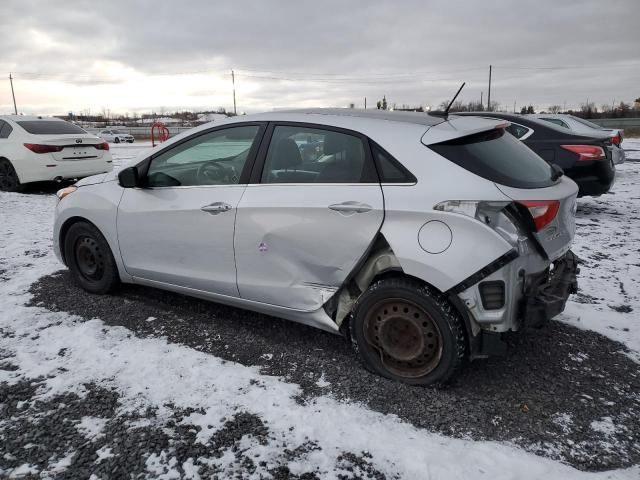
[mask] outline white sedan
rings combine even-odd
[[[0,116],[0,191],[20,191],[24,184],[32,182],[82,178],[101,173],[109,172],[113,169],[111,154],[107,143],[77,126],[56,118],[17,115]]]
[[[108,142],[119,143],[123,142],[130,143],[134,143],[134,137],[120,130],[112,129],[106,129],[99,132],[98,136]]]

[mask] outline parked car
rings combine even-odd
[[[0,191],[21,191],[24,185],[31,182],[70,179],[77,179],[96,174],[112,171],[112,158],[107,143],[77,126],[56,118],[16,115],[0,116]]]
[[[626,157],[624,149],[622,147],[622,143],[624,136],[624,130],[620,129],[607,129],[587,120],[568,114],[532,114],[537,118],[547,121],[579,133],[598,136],[605,132],[610,136],[612,145],[609,148],[611,151],[614,164],[621,164],[625,162]]]
[[[106,294],[122,283],[134,283],[166,289],[311,325],[349,338],[368,369],[387,377],[412,384],[444,382],[454,374],[466,358],[479,358],[503,349],[500,332],[521,330],[526,323],[542,323],[562,311],[569,294],[576,290],[576,259],[569,249],[574,236],[577,186],[504,130],[504,123],[478,118],[438,117],[420,113],[320,109],[241,116],[205,125],[167,141],[119,172],[90,177],[59,191],[54,226],[54,248],[58,258],[68,266],[76,282],[89,293]],[[313,144],[303,157],[300,145]]]
[[[611,146],[611,140],[605,132],[597,136],[570,131],[565,128],[529,115],[525,115],[496,112],[462,112],[455,115],[480,117],[510,122],[507,131],[519,139],[546,161],[562,168],[565,174],[576,182],[579,187],[579,196],[598,196],[608,192],[614,183],[615,177],[615,167],[612,159]]]
[[[99,132],[98,136],[108,142],[117,143],[125,142],[128,143],[133,143],[135,139],[132,135],[126,133],[120,130],[114,129],[106,129]]]

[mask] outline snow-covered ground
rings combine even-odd
[[[162,338],[139,338],[123,327],[108,326],[98,318],[91,320],[27,305],[31,297],[28,289],[37,280],[62,268],[51,252],[53,195],[26,195],[1,193],[0,204],[0,384],[24,388],[32,384],[36,390],[21,403],[0,397],[0,411],[27,417],[27,423],[36,431],[43,421],[37,404],[75,394],[81,398],[97,386],[118,396],[116,414],[131,419],[126,425],[133,433],[139,425],[155,421],[167,435],[184,428],[196,437],[196,442],[215,447],[215,452],[201,451],[197,457],[184,458],[171,443],[163,447],[149,446],[139,461],[149,478],[201,478],[194,464],[209,465],[220,478],[365,478],[451,479],[456,478],[517,479],[640,479],[640,467],[597,473],[585,473],[558,462],[526,452],[510,444],[454,439],[419,429],[392,416],[374,412],[361,405],[321,395],[310,402],[298,402],[299,387],[280,378],[261,374],[257,368],[226,361]],[[560,319],[581,328],[594,330],[628,346],[634,359],[640,358],[640,279],[640,227],[640,141],[625,139],[629,162],[619,167],[615,193],[579,202],[575,252],[584,260],[580,281],[580,293]],[[41,459],[0,470],[0,477],[18,477],[30,474],[42,478],[58,478],[89,450],[95,457],[94,468],[113,459],[113,449],[99,443],[108,420],[98,411],[87,413],[79,419],[59,419],[70,423],[86,440],[63,452],[51,452]],[[259,424],[258,434],[240,434],[229,445],[220,439],[222,431],[228,432],[238,419]],[[117,166],[138,154],[143,144],[113,146]],[[4,414],[0,418],[0,458],[11,461],[3,446],[15,432],[6,430],[9,420]],[[607,437],[616,426],[602,418],[591,426]],[[150,409],[156,413],[148,419],[139,413]],[[174,418],[176,409],[186,412],[178,420]],[[285,466],[290,476],[277,476]],[[640,446],[640,432],[627,432],[636,437]],[[27,446],[33,449],[38,438]],[[558,424],[571,419],[558,418]]]

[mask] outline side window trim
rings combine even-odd
[[[138,163],[135,166],[138,171],[139,178],[146,178],[150,167],[154,159],[189,141],[214,132],[231,128],[251,126],[258,126],[259,128],[252,147],[239,178],[238,183],[233,185],[204,185],[165,187],[141,187],[146,189],[171,188],[189,188],[242,186],[247,184],[259,150],[264,140],[268,122],[239,122],[237,123],[227,124],[216,126],[206,130],[198,132],[182,139],[166,148],[156,152]]]
[[[265,166],[267,154],[272,140],[275,128],[281,126],[296,127],[330,131],[352,136],[358,138],[362,143],[365,158],[364,160],[365,164],[363,172],[363,179],[358,184],[379,184],[380,180],[370,146],[368,137],[359,132],[329,125],[301,122],[275,121],[269,123],[262,140],[261,145],[249,178],[248,185],[287,185],[280,183],[262,183],[262,174]],[[312,183],[305,183],[305,185],[312,185]]]
[[[522,141],[526,139],[531,136],[534,132],[534,129],[525,125],[515,122],[509,122],[511,123],[519,126],[526,129],[527,131],[525,134],[518,138],[518,140]]]
[[[392,184],[413,185],[417,184],[417,178],[400,162],[386,150],[374,141],[370,139],[368,139],[369,146],[371,153],[378,175],[379,180],[381,184]],[[401,182],[386,181],[383,177],[383,171],[382,167],[379,163],[375,154],[375,150],[379,150],[383,155],[387,157],[394,166],[404,174],[405,180]]]

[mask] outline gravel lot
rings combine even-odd
[[[630,329],[610,322],[611,336],[580,328],[580,316],[551,322],[547,327],[510,336],[507,357],[476,361],[465,368],[456,381],[445,389],[417,388],[394,383],[366,372],[342,338],[285,321],[158,290],[129,285],[113,296],[92,296],[75,287],[65,269],[29,283],[29,306],[77,315],[78,326],[98,317],[108,326],[123,327],[138,339],[160,338],[230,362],[258,367],[261,374],[276,376],[301,387],[295,399],[299,405],[312,406],[327,394],[347,404],[361,404],[374,411],[394,415],[413,426],[457,438],[508,442],[537,455],[561,461],[580,470],[599,471],[640,465],[640,381],[636,351],[629,350],[624,333]],[[124,409],[121,393],[103,384],[85,383],[81,393],[70,392],[44,398],[39,393],[65,371],[0,382],[0,472],[31,478],[121,478],[130,476],[204,478],[208,477],[324,479],[323,471],[306,463],[323,449],[310,437],[294,445],[281,439],[261,416],[241,408],[210,426],[210,435],[202,441],[202,426],[190,423],[191,417],[205,414],[203,409],[165,404],[160,408]],[[638,233],[628,228],[628,218],[618,218],[608,199],[621,200],[609,194],[600,199],[581,202],[578,214],[578,232],[589,238],[578,245],[585,279],[573,307],[601,311],[603,323],[618,315],[623,321],[637,322],[637,279],[627,278],[630,259],[608,266],[622,252],[638,261]],[[339,478],[401,478],[378,469],[376,461],[368,451],[341,449],[333,458]],[[50,240],[22,250],[18,270],[12,269],[8,260],[0,261],[0,286],[49,255]],[[0,372],[9,376],[20,369],[18,353],[0,349]],[[620,181],[620,191],[640,181],[640,163],[629,162]],[[269,447],[279,452],[267,462],[247,452]],[[18,339],[8,322],[0,326],[0,339]],[[34,341],[57,323],[53,322],[29,333]],[[632,193],[627,202],[631,211],[638,212],[640,197]],[[75,346],[72,342],[52,355],[63,360]],[[599,236],[606,229],[614,229],[604,239]],[[604,293],[615,289],[617,298]],[[226,463],[224,470],[218,465],[222,458]]]

